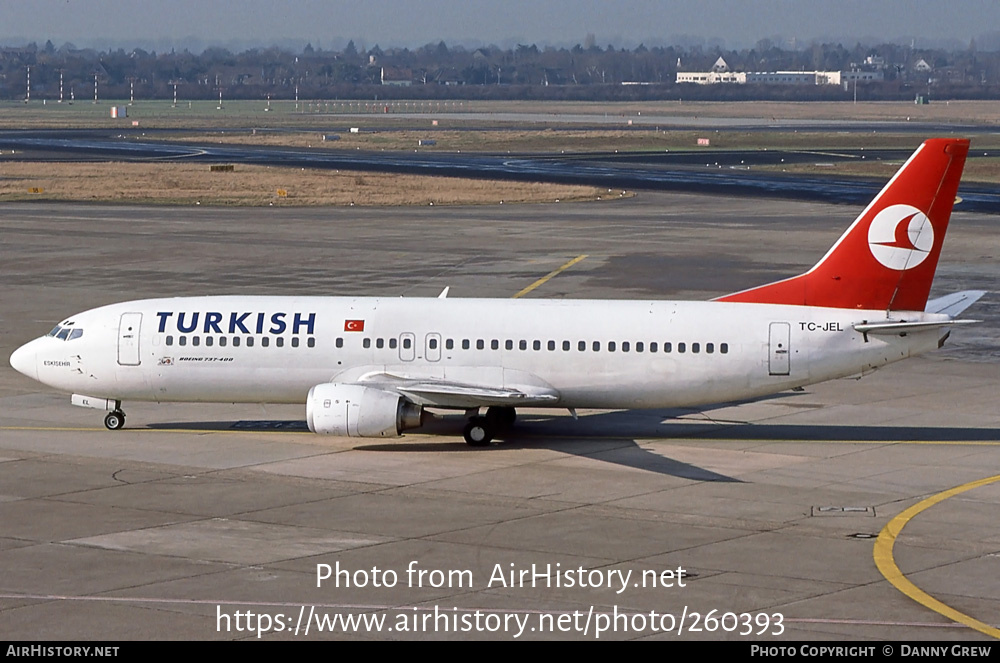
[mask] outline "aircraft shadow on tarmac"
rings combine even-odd
[[[472,448],[460,439],[466,419],[460,416],[431,416],[418,432],[422,434],[453,438],[451,441],[430,441],[424,438],[417,442],[399,441],[375,443],[371,440],[360,440],[355,449],[362,451],[402,453],[477,453],[526,449],[544,449],[666,475],[698,481],[740,482],[734,478],[664,456],[642,447],[631,437],[667,439],[688,436],[683,433],[659,430],[650,425],[650,411],[627,411],[583,416],[575,422],[563,416],[531,414],[520,417],[513,430],[497,438],[489,447]],[[244,420],[240,421],[188,422],[151,423],[147,428],[161,430],[277,432],[301,433],[308,430],[306,422],[299,420]],[[597,431],[589,425],[596,419],[612,418]],[[642,422],[628,424],[630,413],[635,418],[635,412],[646,413]],[[575,431],[567,431],[562,427],[569,421]],[[615,428],[629,428],[626,432]]]
[[[762,443],[895,443],[1000,442],[1000,430],[992,428],[797,424],[774,424],[710,418],[710,410],[734,405],[730,403],[696,409],[630,410],[585,414],[574,421],[563,414],[527,413],[520,416],[513,429],[497,437],[490,447],[472,448],[460,440],[465,419],[459,415],[431,416],[418,432],[423,435],[447,437],[450,441],[427,439],[378,442],[361,439],[355,449],[365,451],[403,453],[477,453],[526,449],[544,449],[666,475],[706,482],[737,482],[741,480],[671,458],[640,445],[638,441],[701,440],[730,441],[758,441]],[[154,423],[148,428],[166,430],[214,430],[266,432],[303,432],[309,430],[303,420],[245,420],[239,421]],[[770,398],[781,399],[787,395],[779,394]],[[681,418],[702,415],[702,419]]]
[[[635,440],[586,437],[561,437],[557,439],[542,437],[523,437],[517,434],[510,434],[489,447],[473,448],[463,443],[436,443],[432,442],[383,444],[357,446],[358,450],[399,452],[439,452],[446,451],[465,452],[527,450],[545,449],[583,458],[587,458],[612,464],[695,481],[712,482],[742,482],[738,479],[668,457],[642,447]]]
[[[513,430],[481,450],[545,449],[695,481],[742,482],[738,479],[664,456],[656,450],[655,441],[685,440],[756,441],[763,443],[783,443],[840,442],[880,444],[954,442],[1000,442],[1000,430],[988,428],[845,425],[763,424],[735,421],[677,419],[683,415],[691,415],[705,410],[648,410],[604,412],[581,417],[575,421],[564,416],[528,415],[519,419]],[[360,445],[359,450],[396,452],[471,451],[463,442],[403,442]],[[448,424],[438,421],[425,426],[420,432],[445,436],[459,436],[462,418]]]

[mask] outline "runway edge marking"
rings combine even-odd
[[[873,555],[876,566],[885,579],[905,595],[924,606],[946,617],[994,638],[1000,639],[1000,630],[954,609],[926,593],[905,577],[895,562],[893,555],[893,547],[898,536],[909,521],[927,509],[945,500],[970,490],[1000,481],[1000,474],[990,477],[967,483],[936,494],[921,501],[905,510],[890,520],[879,534],[873,549]]]

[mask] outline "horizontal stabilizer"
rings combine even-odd
[[[931,313],[942,313],[954,317],[960,314],[986,294],[985,291],[972,290],[953,293],[928,301],[926,306],[925,311]]]
[[[916,332],[959,325],[975,324],[982,321],[976,320],[945,320],[941,321],[916,321],[912,322],[902,321],[894,321],[874,323],[855,324],[853,326],[856,331],[867,334],[883,334],[890,335],[902,333]]]

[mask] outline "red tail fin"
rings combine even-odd
[[[930,290],[969,146],[967,139],[931,139],[922,144],[825,256],[808,272],[792,278],[721,297],[717,301],[802,305],[837,308],[923,310]]]

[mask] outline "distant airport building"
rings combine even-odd
[[[704,72],[677,72],[676,79],[676,83],[693,83],[705,85],[710,84],[728,83],[733,84],[742,84],[747,82],[745,73],[741,72],[734,72],[730,71],[728,63],[720,56],[713,65],[710,71]]]
[[[761,72],[730,72],[727,62],[720,56],[710,71],[694,72],[676,72],[676,83],[691,83],[704,85],[719,84],[795,85],[840,85],[855,81],[881,81],[884,77],[882,71],[783,71]]]
[[[717,84],[800,85],[840,85],[855,81],[864,82],[884,81],[883,72],[877,71],[776,71],[774,72],[676,72],[676,83],[692,83],[704,85]]]
[[[746,73],[740,72],[713,72],[677,72],[676,77],[676,83],[693,83],[705,85],[710,84],[728,83],[735,84],[743,84],[747,82],[746,77]]]
[[[839,73],[837,72],[822,72],[777,71],[773,72],[747,72],[745,75],[745,84],[791,85],[814,85],[818,84],[817,76],[822,73],[825,76],[831,73]]]

